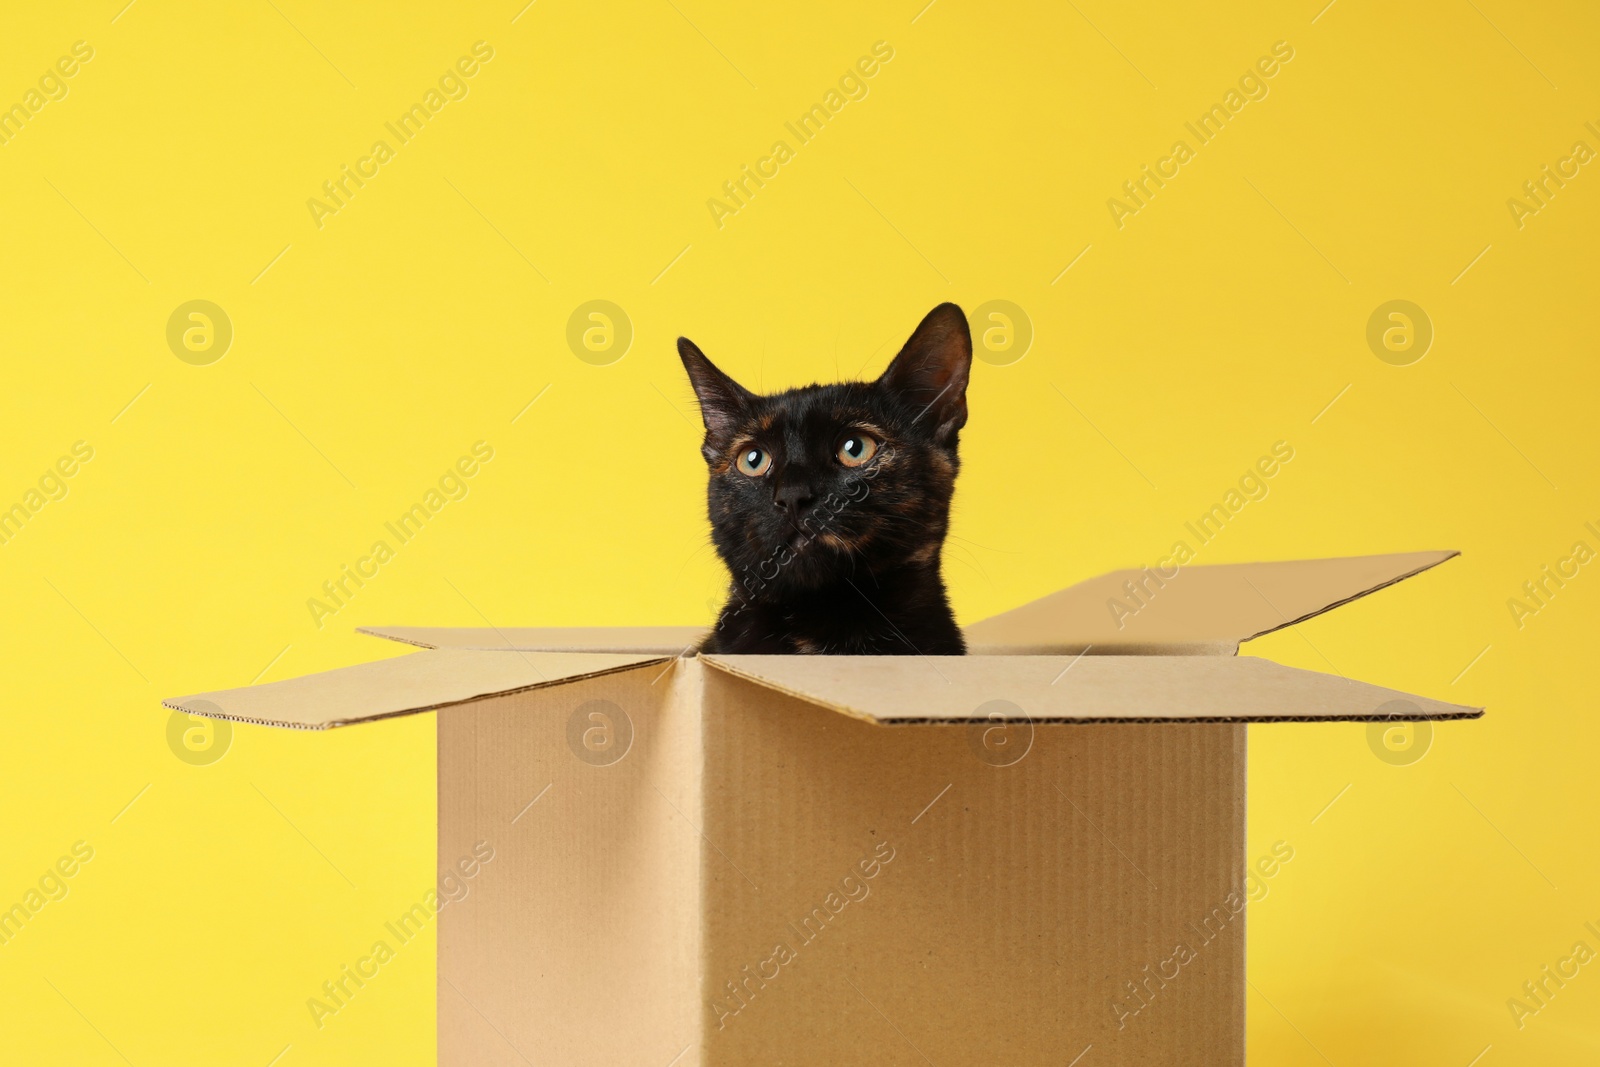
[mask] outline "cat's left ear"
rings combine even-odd
[[[725,439],[736,430],[747,409],[747,404],[754,396],[718,368],[687,337],[680,337],[677,342],[679,354],[698,399],[703,421],[710,439]]]
[[[954,303],[944,303],[932,310],[923,320],[878,381],[879,386],[904,395],[919,407],[918,422],[930,422],[936,441],[948,444],[967,421],[966,393],[972,358],[972,347],[969,326],[964,312]]]

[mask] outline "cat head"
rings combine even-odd
[[[966,393],[973,351],[966,317],[959,307],[947,302],[930,311],[882,375],[874,381],[805,386],[769,396],[752,393],[716,367],[689,339],[679,338],[678,350],[697,396],[705,428],[702,452],[709,468],[708,503],[715,547],[732,574],[737,595],[758,598],[769,592],[823,587],[850,576],[867,582],[887,568],[909,565],[937,568],[958,466],[958,436],[967,419]]]

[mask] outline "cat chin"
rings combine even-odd
[[[730,566],[730,570],[737,575],[745,575],[747,583],[767,592],[801,592],[835,585],[852,571],[852,561],[849,555],[823,538],[798,536],[773,547],[760,558],[741,561]]]

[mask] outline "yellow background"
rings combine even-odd
[[[1506,602],[1596,526],[1594,288],[1600,176],[1592,162],[1519,230],[1505,202],[1600,123],[1594,10],[1574,2],[1119,4],[834,3],[781,10],[701,0],[328,7],[292,0],[224,5],[108,0],[14,10],[0,44],[0,104],[17,100],[79,39],[96,54],[0,152],[4,212],[0,504],[16,502],[80,439],[95,455],[0,553],[7,729],[0,755],[0,905],[9,906],[80,839],[95,855],[0,953],[6,1059],[33,1064],[432,1063],[433,936],[409,946],[319,1031],[304,1003],[433,882],[433,722],[426,716],[322,735],[240,727],[219,763],[191,767],[169,751],[159,697],[292,676],[399,652],[351,631],[360,623],[536,624],[706,623],[723,581],[707,544],[696,416],[671,340],[684,332],[751,388],[876,373],[925,310],[941,300],[1015,302],[1036,330],[1025,359],[975,366],[947,572],[958,615],[969,621],[1111,568],[1153,562],[1277,440],[1296,456],[1199,556],[1200,563],[1460,547],[1462,560],[1253,646],[1253,653],[1490,709],[1484,721],[1440,724],[1426,757],[1406,767],[1378,760],[1360,724],[1251,729],[1250,855],[1285,840],[1296,852],[1250,912],[1249,1047],[1269,1064],[1592,1064],[1600,1050],[1600,963],[1590,964],[1519,1031],[1505,1003],[1600,924],[1593,660],[1600,568],[1592,563],[1519,629]],[[479,439],[496,453],[454,501],[320,629],[305,604]],[[1118,229],[1105,205],[1281,39],[1295,57],[1147,206]],[[480,39],[495,57],[320,230],[305,204]],[[569,313],[596,297],[624,307],[636,334],[624,359],[603,367],[579,361],[564,341]],[[1366,346],[1368,315],[1397,297],[1425,308],[1437,337],[1420,363],[1392,367]],[[220,362],[189,366],[166,346],[167,317],[192,298],[225,308],[236,337]],[[812,143],[796,147],[784,129],[880,39],[895,55]],[[720,229],[705,202],[782,137],[797,154]]]

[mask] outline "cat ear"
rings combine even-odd
[[[904,396],[918,407],[918,425],[930,425],[936,440],[946,444],[967,421],[966,389],[968,384],[972,353],[970,330],[964,313],[955,303],[944,303],[932,310],[923,320],[878,381],[878,385]]]
[[[747,403],[752,398],[751,394],[712,363],[693,342],[681,336],[677,342],[679,354],[698,399],[703,421],[709,436],[716,438],[731,436],[745,412]]]

